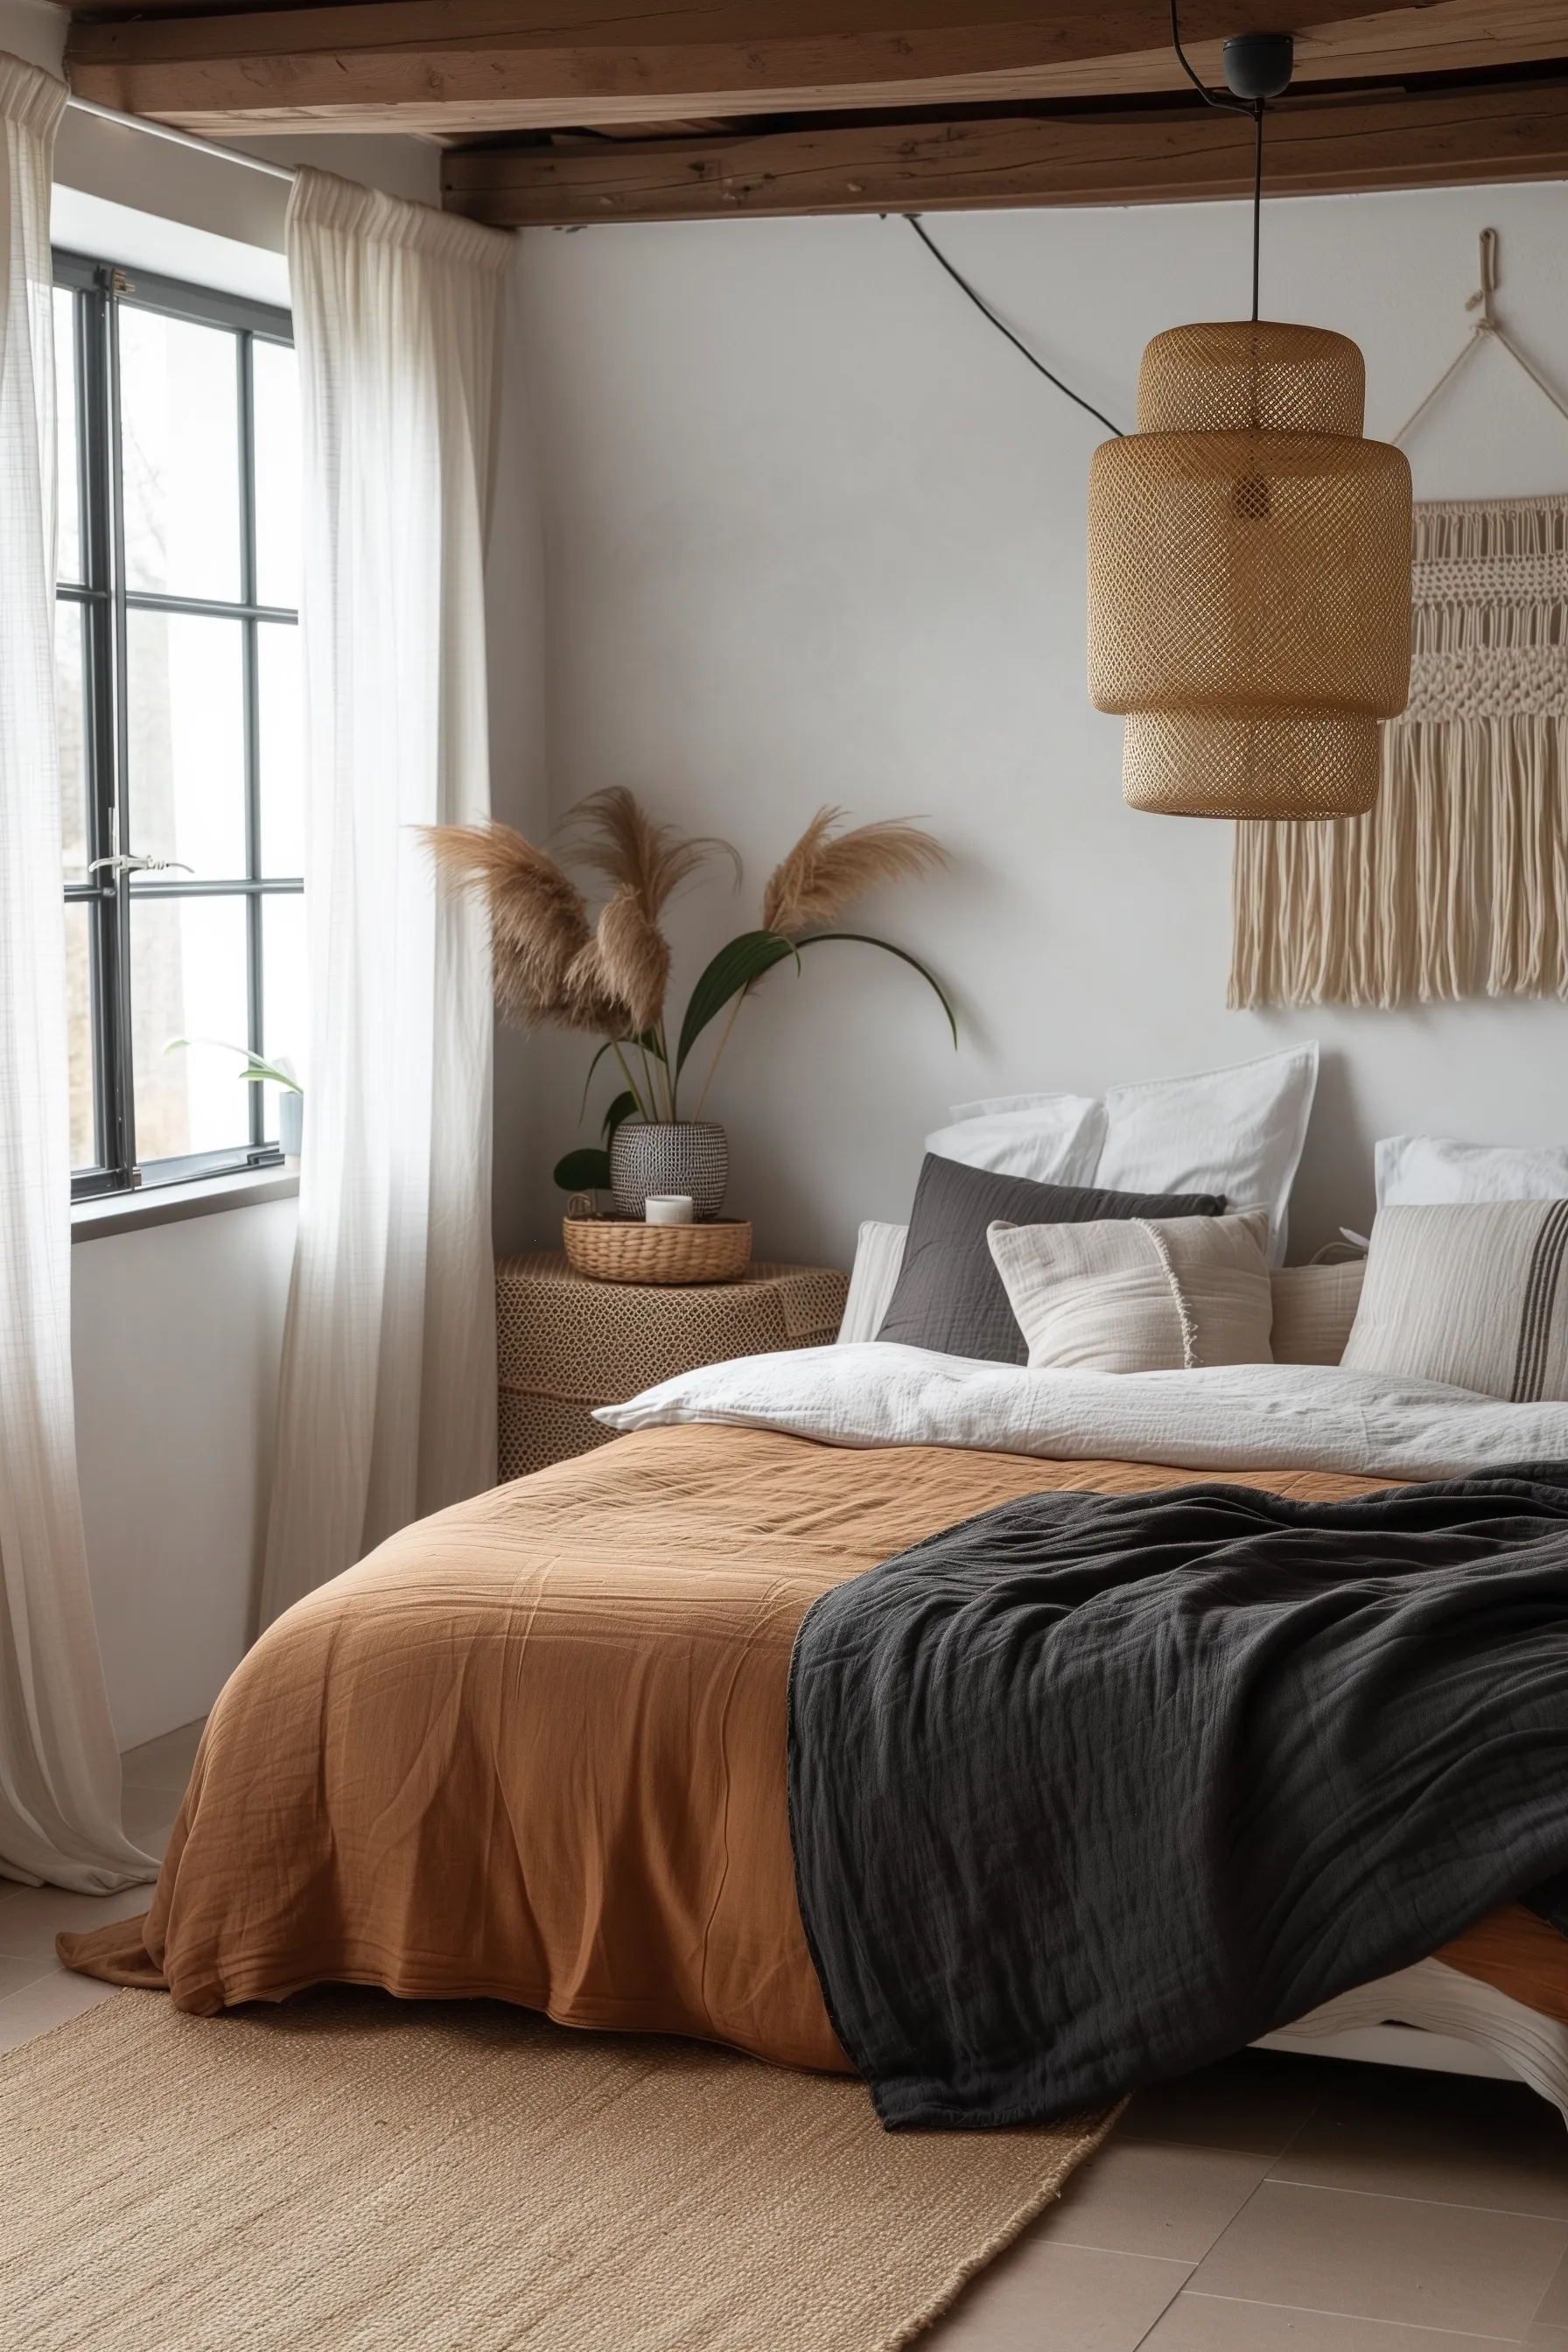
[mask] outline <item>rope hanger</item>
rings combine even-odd
[[[1568,405],[1513,341],[1495,315],[1492,302],[1498,283],[1498,231],[1486,226],[1479,235],[1480,286],[1466,301],[1467,311],[1480,310],[1480,316],[1454,360],[1391,439],[1398,446],[1488,338],[1496,341],[1567,422]]]

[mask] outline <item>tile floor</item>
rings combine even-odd
[[[921,2342],[934,2352],[1478,2352],[1482,2346],[1568,2352],[1568,2132],[1557,2113],[1526,2089],[1504,2083],[1253,2052],[1138,2098],[1110,2144],[1070,2181],[1060,2203],[972,2285],[952,2314]]]
[[[0,1879],[0,2052],[31,2038],[109,1997],[116,1989],[64,1971],[54,1958],[54,1937],[58,1930],[96,1926],[147,1909],[151,1889],[137,1885],[118,1895],[100,1897],[72,1895],[50,1886],[29,1890]],[[154,1857],[161,1856],[183,1795],[202,1727],[198,1721],[127,1753],[122,1759],[124,1825],[132,1839]]]
[[[970,2287],[951,2314],[921,2341],[934,2352],[1479,2352],[1481,2347],[1568,2352],[1568,2131],[1556,2113],[1521,2085],[1252,2052],[1139,2098],[1110,2143],[1071,2182],[1061,2201]],[[146,1889],[102,1899],[18,1888],[0,1894],[0,2051],[32,2037],[112,1993],[59,1969],[52,1955],[55,1930],[144,1909]],[[183,1791],[201,1727],[193,1724],[124,1758],[126,1827],[149,1852],[161,1853]]]

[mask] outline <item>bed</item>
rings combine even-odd
[[[791,1656],[803,1619],[818,1598],[937,1530],[1038,1493],[1143,1495],[1213,1476],[1311,1502],[1374,1494],[1394,1483],[1568,1457],[1568,1407],[1500,1406],[1461,1391],[1288,1365],[1120,1379],[1041,1375],[883,1344],[755,1359],[686,1376],[608,1415],[622,1439],[408,1528],[272,1626],[238,1668],[213,1710],[148,1916],[60,1941],[68,1964],[115,1982],[165,1988],[181,2009],[204,2015],[331,1980],[374,1985],[408,1998],[495,1996],[583,2029],[668,2032],[730,2043],[776,2063],[847,2071],[803,1927],[792,1849],[785,1768]],[[1344,1996],[1337,2014],[1286,2021],[1291,2047],[1405,2019],[1568,2105],[1568,1937],[1512,1903],[1494,1909],[1384,1990]]]

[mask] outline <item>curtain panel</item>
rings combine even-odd
[[[155,1875],[155,1866],[121,1835],[120,1769],[93,1621],[76,1464],[70,1344],[70,1173],[62,850],[54,669],[56,435],[49,215],[52,154],[67,87],[32,66],[0,55],[0,1877],[101,1894]]]
[[[496,1385],[490,1212],[491,1013],[488,932],[480,908],[437,896],[421,826],[485,819],[489,808],[483,558],[492,469],[499,335],[512,238],[308,170],[291,196],[288,244],[304,414],[305,553],[302,603],[308,752],[307,923],[312,1005],[298,1237],[288,1317],[261,1611],[263,1624],[409,1520],[482,1489],[495,1480]]]

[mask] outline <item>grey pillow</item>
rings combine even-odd
[[[898,1282],[877,1338],[966,1358],[1024,1365],[1028,1349],[990,1252],[986,1230],[994,1220],[1015,1224],[1079,1223],[1130,1218],[1165,1219],[1223,1213],[1225,1198],[1206,1195],[1148,1195],[1047,1184],[982,1170],[928,1153],[919,1180]]]

